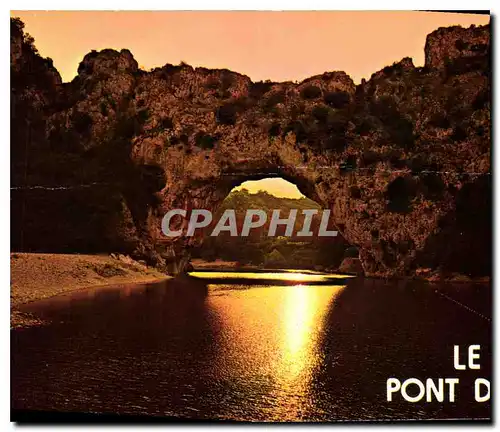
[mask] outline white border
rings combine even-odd
[[[467,10],[491,10],[494,15],[496,9],[493,1],[476,0],[472,2],[461,1],[412,1],[403,3],[393,0],[389,1],[385,0],[376,2],[370,1],[343,2],[324,0],[310,0],[303,2],[292,0],[260,0],[232,2],[225,0],[215,0],[208,2],[197,0],[185,0],[176,4],[172,2],[144,0],[140,2],[126,1],[117,1],[87,0],[84,4],[75,3],[59,0],[48,0],[42,3],[30,0],[10,2],[9,9],[20,10],[47,10],[51,9],[70,10],[221,10],[374,10],[374,5],[379,10],[439,10],[444,11]],[[3,62],[1,70],[2,93],[0,118],[4,135],[0,172],[2,182],[1,199],[4,206],[0,228],[2,255],[0,271],[3,290],[1,306],[2,322],[1,332],[2,352],[0,370],[2,374],[1,409],[1,425],[3,430],[13,430],[15,426],[11,423],[7,426],[10,416],[10,338],[10,273],[9,265],[10,247],[10,214],[8,208],[10,201],[9,183],[10,139],[9,140],[10,96],[7,90],[10,73],[10,65],[7,60],[10,52],[9,35],[10,30],[6,13],[2,22],[1,41],[0,45],[2,52],[0,57]],[[496,176],[494,176],[495,215],[498,215],[498,206],[500,190]],[[494,44],[494,70],[498,70],[498,44],[495,39]],[[416,428],[441,426],[447,423],[430,424],[424,422],[411,425]],[[497,109],[493,109],[492,127],[496,128],[498,121]],[[494,166],[500,165],[500,154],[494,150]],[[165,425],[174,429],[189,429],[196,426]],[[495,253],[494,268],[500,268],[500,257]],[[500,293],[495,294],[495,319]],[[75,427],[61,426],[58,431],[75,430]],[[494,107],[498,99],[498,88],[494,88]],[[496,246],[499,239],[500,231],[494,228]],[[131,426],[131,430],[145,430],[146,426]],[[498,413],[498,403],[493,403],[495,420]],[[94,426],[91,430],[105,430],[106,426]],[[498,332],[494,331],[494,347],[498,341]],[[310,426],[293,426],[296,431]],[[337,424],[334,426],[344,428],[351,425]],[[497,364],[498,356],[495,356],[495,370],[498,371]],[[403,425],[395,425],[391,428],[402,429]],[[493,385],[492,391],[494,400],[496,387]],[[36,429],[33,427],[23,427],[23,430]],[[481,426],[468,426],[474,429]],[[236,426],[225,426],[231,429]]]

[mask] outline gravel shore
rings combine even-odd
[[[171,277],[154,269],[139,263],[126,256],[59,254],[31,253],[11,253],[10,259],[11,269],[11,328],[22,327],[41,323],[37,319],[30,315],[19,311],[19,305],[75,290],[103,285],[160,281]]]

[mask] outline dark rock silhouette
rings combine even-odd
[[[484,201],[490,194],[490,132],[490,27],[455,27],[433,31],[426,40],[426,67],[416,68],[408,57],[373,74],[370,80],[356,86],[345,72],[328,72],[297,83],[252,82],[248,77],[234,72],[168,64],[149,72],[141,71],[129,50],[91,52],[85,56],[72,83],[62,83],[50,60],[41,58],[19,20],[12,20],[11,44],[12,108],[12,187],[12,232],[12,250],[91,251],[121,251],[180,273],[189,261],[189,249],[203,240],[199,237],[168,239],[160,233],[160,221],[166,211],[173,208],[202,208],[215,210],[234,186],[248,180],[278,175],[296,184],[305,195],[331,210],[337,228],[349,243],[358,247],[365,274],[399,275],[413,273],[421,262],[437,270],[445,260],[471,264],[454,270],[466,273],[489,274],[491,223],[474,224],[471,214],[487,222],[490,205],[472,208],[477,199]],[[453,243],[453,253],[432,239],[454,237],[462,231],[462,238],[475,239],[474,250],[484,252],[470,255],[467,241]],[[461,216],[450,223],[445,216],[455,212]],[[483,185],[473,193],[464,192],[478,182]]]

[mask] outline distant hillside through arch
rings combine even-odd
[[[334,271],[339,267],[349,246],[340,234],[336,237],[318,237],[317,234],[322,215],[322,208],[318,203],[304,196],[295,185],[282,178],[266,178],[255,181],[246,181],[232,189],[214,216],[214,221],[218,221],[221,215],[228,209],[235,209],[239,233],[248,208],[262,210],[268,215],[266,224],[262,227],[251,231],[248,237],[231,237],[228,232],[213,237],[209,234],[212,229],[210,225],[202,245],[193,251],[193,266],[198,267],[234,267],[291,268]],[[284,235],[284,226],[278,227],[277,235],[273,237],[268,236],[269,223],[273,210],[280,210],[280,217],[285,219],[293,209],[297,209],[297,218],[293,235],[289,237]],[[312,236],[302,237],[295,235],[302,226],[304,221],[303,210],[313,209],[318,211],[311,225]],[[329,229],[335,228],[330,224]]]
[[[260,190],[276,197],[297,199],[305,197],[300,191],[296,185],[279,177],[274,178],[267,178],[259,180],[251,180],[243,182],[240,186],[235,187],[232,191],[240,191],[244,189],[248,190],[249,193],[254,194],[258,193]]]

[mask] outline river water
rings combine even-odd
[[[491,377],[491,290],[489,286],[471,285],[432,285],[413,282],[349,279],[303,272],[275,272],[254,274],[194,273],[191,277],[154,284],[117,286],[79,291],[26,305],[24,309],[49,322],[46,326],[12,330],[11,335],[11,402],[14,413],[29,410],[147,415],[199,419],[218,419],[248,421],[315,421],[405,419],[485,419],[491,416],[491,402],[477,403],[474,399],[474,379]],[[406,402],[398,393],[390,403],[386,398],[386,382],[391,376],[403,381],[408,378],[459,378],[454,402],[421,401],[416,403]],[[473,344],[481,345],[480,370],[456,371],[453,366],[453,346],[466,347]],[[418,393],[418,387],[408,393]]]

